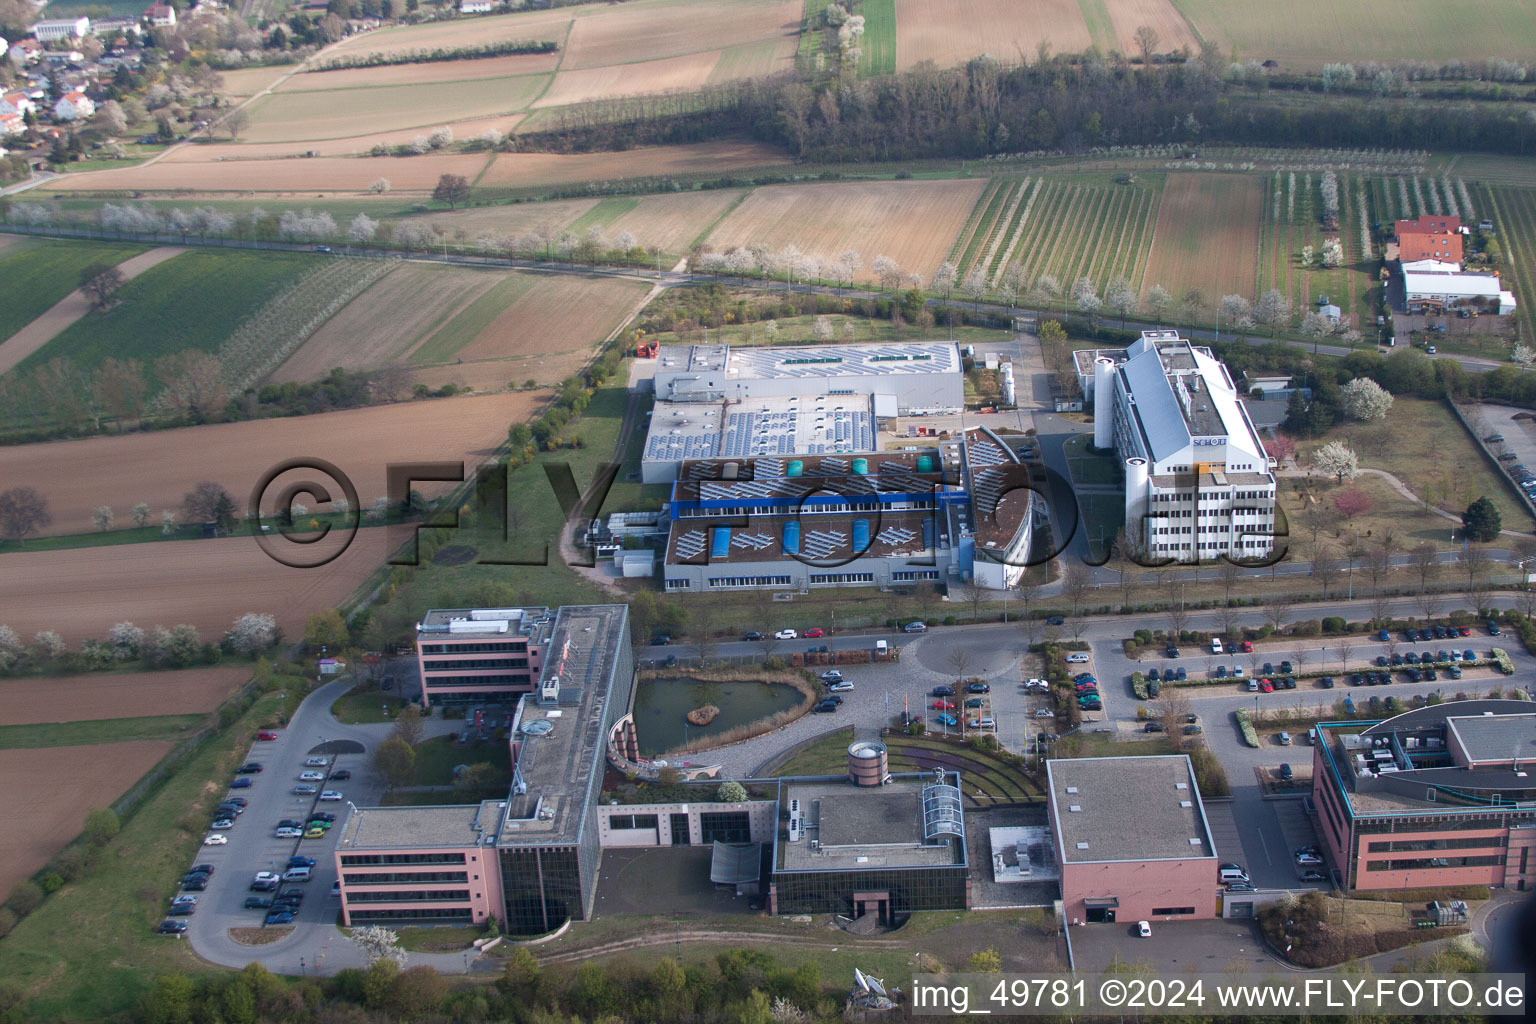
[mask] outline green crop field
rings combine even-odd
[[[536,279],[526,275],[512,274],[500,281],[462,310],[435,333],[409,357],[412,363],[429,363],[446,361],[472,341],[510,305],[528,291]]]
[[[1451,6],[1434,0],[1400,0],[1391,4],[1380,2],[1340,3],[1335,0],[1299,0],[1284,4],[1267,4],[1251,0],[1172,0],[1200,37],[1243,59],[1274,60],[1297,68],[1316,68],[1329,61],[1416,60],[1435,62],[1503,57],[1523,61],[1536,51],[1536,22],[1529,5],[1518,0],[1475,0]]]
[[[7,338],[53,306],[80,285],[80,271],[94,263],[116,264],[145,250],[144,246],[119,243],[73,241],[27,238],[15,241],[0,251],[0,340]]]
[[[0,726],[0,749],[40,748],[66,746],[84,746],[128,742],[176,739],[203,724],[209,716],[201,714],[188,714],[4,726]]]
[[[147,271],[121,288],[118,305],[104,313],[89,315],[66,329],[17,367],[21,371],[57,357],[70,357],[80,368],[94,368],[107,357],[140,359],[148,367],[155,358],[194,348],[214,353],[230,334],[273,297],[321,264],[314,257],[301,254],[192,250]]]
[[[1477,215],[1493,219],[1504,254],[1500,270],[1509,280],[1525,315],[1517,319],[1522,338],[1529,344],[1536,336],[1531,325],[1528,303],[1536,302],[1536,190],[1526,188],[1478,186],[1473,196]]]
[[[865,32],[861,43],[862,53],[860,64],[861,72],[870,75],[889,75],[895,73],[897,65],[897,24],[895,0],[865,0],[855,11],[865,17]]]
[[[1326,295],[1347,316],[1356,315],[1355,326],[1372,323],[1374,308],[1369,301],[1378,263],[1371,257],[1368,225],[1383,218],[1371,205],[1381,180],[1343,174],[1338,176],[1339,210],[1339,239],[1345,259],[1338,268],[1324,268],[1320,263],[1326,236],[1322,228],[1320,178],[1310,173],[1276,173],[1266,179],[1261,218],[1260,257],[1254,295],[1276,288],[1291,299],[1297,316],[1315,308],[1318,299]],[[1313,248],[1312,264],[1303,267],[1301,260],[1305,246]],[[1362,227],[1362,206],[1366,213]]]

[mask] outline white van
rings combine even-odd
[[[284,882],[308,882],[311,878],[312,869],[308,867],[293,867],[285,871],[282,877]]]
[[[874,649],[876,657],[882,658],[888,656],[889,652],[889,646],[887,640],[881,639],[876,641]]]
[[[1219,868],[1219,881],[1223,883],[1236,882],[1247,882],[1251,879],[1241,865],[1234,863],[1222,863]]]

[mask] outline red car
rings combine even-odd
[[[946,711],[953,710],[957,707],[953,702],[943,699],[939,699],[932,702],[932,709]]]
[[[1467,637],[1471,635],[1470,627],[1462,626],[1457,628],[1458,635],[1462,637]]]
[[[1243,641],[1240,645],[1241,652],[1246,653],[1252,653],[1253,649],[1252,643],[1248,641]]]
[[[256,740],[267,741],[275,740],[279,737],[275,731],[269,730],[260,730],[256,735]]]
[[[803,634],[805,638],[820,638],[825,636],[824,631],[818,627],[812,627]]]
[[[1274,684],[1270,679],[1266,678],[1260,681],[1260,688],[1262,692],[1269,693],[1274,692]]]

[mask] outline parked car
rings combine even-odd
[[[826,713],[835,712],[839,706],[835,702],[821,701],[816,704],[813,709],[813,713]]]
[[[945,699],[937,699],[932,702],[932,708],[935,710],[954,710],[956,706],[952,701]]]
[[[766,638],[763,633],[755,631],[749,631],[743,635],[743,640],[751,642],[762,641]]]
[[[266,916],[265,923],[269,925],[285,924],[290,923],[294,920],[294,914],[288,910],[275,910]]]
[[[953,715],[946,713],[942,713],[936,716],[936,720],[942,725],[949,727],[958,727],[958,719]]]
[[[1151,924],[1147,921],[1143,920],[1136,923],[1137,933],[1140,938],[1150,938],[1152,934]]]
[[[208,878],[206,875],[198,874],[193,874],[183,878],[181,885],[182,890],[189,892],[200,892],[206,890]]]
[[[172,904],[166,913],[170,916],[192,916],[196,911],[196,905],[190,903]]]
[[[1260,691],[1266,693],[1273,693],[1275,688],[1271,679],[1266,678],[1260,680],[1259,685]]]
[[[1287,731],[1283,731],[1277,734],[1277,741],[1282,745],[1292,745],[1292,735]]]
[[[1378,641],[1385,642],[1390,641],[1390,635],[1389,631],[1385,629],[1382,629],[1378,631],[1377,637]]]
[[[1090,662],[1091,656],[1085,652],[1074,652],[1067,655],[1065,658],[1066,663],[1071,664],[1085,664]]]
[[[1161,723],[1154,721],[1147,721],[1143,727],[1143,731],[1147,733],[1161,733],[1165,731],[1164,727]]]
[[[820,638],[825,636],[825,632],[819,627],[812,627],[804,633],[804,638]]]
[[[1054,712],[1049,709],[1042,708],[1036,710],[1033,717],[1040,718],[1054,718]]]
[[[1053,615],[1046,618],[1046,624],[1054,626],[1061,626],[1065,624],[1065,617],[1060,615]]]
[[[1328,881],[1327,875],[1323,872],[1315,869],[1309,869],[1299,872],[1298,877],[1301,882],[1324,882]]]
[[[1289,763],[1282,763],[1280,766],[1280,779],[1289,781],[1293,779],[1294,775],[1292,767]]]
[[[234,779],[230,784],[229,788],[234,789],[252,788],[253,781],[249,776]]]
[[[984,698],[978,697],[973,697],[965,701],[963,706],[968,709],[977,709],[985,706],[987,702]]]
[[[218,833],[214,833],[205,837],[202,845],[209,846],[227,845],[229,839],[225,835]]]
[[[933,687],[930,694],[937,697],[946,697],[953,696],[957,693],[954,688],[947,685],[941,685]]]
[[[1161,680],[1161,676],[1159,670],[1153,667],[1146,676],[1146,680],[1156,682]]]
[[[221,830],[233,828],[235,823],[233,818],[218,818],[211,822],[209,827],[214,830]]]
[[[851,691],[855,689],[854,683],[847,681],[840,681],[830,685],[829,690],[835,693]]]
[[[1176,679],[1180,681],[1188,680],[1187,671],[1185,667],[1181,666],[1176,669]]]
[[[1239,648],[1242,653],[1253,653],[1253,645],[1250,641],[1244,640],[1239,644]]]
[[[326,775],[323,771],[307,770],[300,773],[297,778],[301,781],[325,781]]]
[[[334,822],[336,819],[336,815],[331,813],[316,811],[309,815],[308,821],[312,822],[317,821]]]
[[[903,631],[907,633],[921,633],[926,632],[927,628],[926,624],[921,621],[914,621],[908,623],[903,627]]]
[[[328,767],[330,763],[330,758],[323,756],[313,756],[306,759],[305,764],[306,767]]]
[[[1335,684],[1334,678],[1330,676],[1324,676],[1319,679],[1318,683],[1320,687],[1325,689],[1334,688]]]
[[[281,878],[275,871],[257,871],[253,877],[253,882],[275,882]]]
[[[823,672],[819,677],[822,682],[830,684],[842,681],[843,679],[842,673],[838,670],[833,669]]]
[[[185,922],[177,921],[168,919],[161,922],[156,929],[156,933],[164,935],[171,934],[179,935],[187,931],[187,926]]]
[[[277,829],[275,833],[275,837],[281,839],[294,839],[301,838],[303,834],[302,829],[298,827],[284,826]]]
[[[1218,637],[1212,637],[1210,643],[1211,653],[1218,655],[1223,653],[1223,645],[1221,639]]]
[[[191,873],[197,873],[206,875],[211,877],[215,872],[215,867],[211,864],[204,863],[195,865],[190,869]]]
[[[966,692],[973,694],[985,694],[990,693],[990,686],[985,683],[972,683],[967,685]]]
[[[308,783],[294,786],[292,792],[296,795],[313,795],[317,793],[317,787]]]
[[[995,720],[990,717],[980,717],[966,721],[967,728],[987,730],[988,729],[995,729]]]
[[[259,741],[271,741],[278,739],[278,733],[272,730],[264,730],[257,731],[256,738]]]
[[[774,635],[776,640],[792,640],[798,638],[798,632],[793,629],[784,629],[776,632]]]
[[[236,769],[236,775],[249,775],[261,773],[264,769],[264,765],[258,762],[247,762]]]
[[[671,644],[671,636],[664,634],[653,635],[650,642],[652,646],[667,646]]]
[[[319,794],[319,801],[332,802],[343,801],[344,795],[341,791],[331,790],[325,790]]]
[[[340,769],[331,773],[330,778],[333,781],[343,781],[350,780],[352,776],[350,770],[344,769]]]
[[[1164,653],[1166,658],[1175,659],[1180,657],[1180,650],[1175,644],[1170,644],[1165,647]]]
[[[1489,635],[1497,637],[1501,635],[1501,627],[1497,621],[1490,619],[1487,624]]]

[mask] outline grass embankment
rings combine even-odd
[[[105,847],[92,870],[56,893],[0,943],[0,976],[21,987],[27,998],[24,1019],[59,1022],[112,1019],[127,1012],[162,972],[197,974],[213,969],[194,955],[188,943],[161,939],[151,933],[186,866],[196,858],[209,811],[223,791],[208,781],[230,777],[258,728],[279,720],[279,696],[267,693],[219,737],[202,748],[124,823],[121,833]]]
[[[362,691],[352,690],[340,697],[331,705],[331,714],[340,722],[347,724],[374,724],[395,720],[406,706],[407,701],[391,692],[370,689]]]
[[[189,714],[0,726],[0,749],[27,749],[69,746],[85,746],[140,741],[153,741],[175,739],[197,728],[208,719],[204,714]]]
[[[0,342],[9,337],[60,301],[80,285],[80,272],[93,263],[116,264],[148,249],[141,245],[32,238],[14,240],[0,252]]]
[[[890,770],[895,773],[928,771],[937,766],[960,771],[967,803],[971,810],[1000,805],[1037,802],[1044,799],[1042,789],[1010,755],[971,746],[960,741],[937,738],[888,735],[882,739],[887,745]],[[775,776],[817,775],[842,775],[847,773],[847,748],[853,737],[852,729],[840,729],[819,741],[796,751],[779,763],[766,769],[765,774]]]

